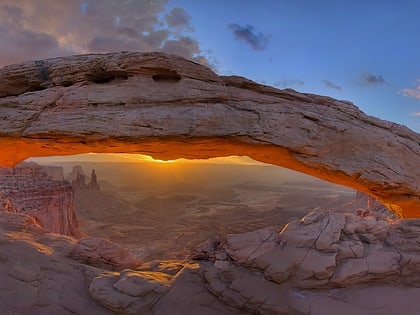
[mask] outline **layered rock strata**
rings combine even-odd
[[[137,53],[123,52],[103,55],[85,55],[26,62],[0,68],[0,143],[3,149],[0,155],[0,165],[12,165],[27,157],[90,152],[121,152],[150,154],[161,159],[190,158],[204,158],[232,155],[247,155],[257,160],[300,171],[333,182],[349,186],[379,198],[402,217],[420,217],[420,136],[406,127],[365,115],[353,104],[327,97],[293,91],[289,89],[281,90],[259,84],[238,76],[218,76],[208,68],[180,57],[158,53]]]
[[[31,216],[45,229],[53,233],[62,234],[77,237],[81,236],[76,215],[74,211],[74,192],[72,187],[68,182],[64,181],[51,180],[51,176],[56,177],[62,177],[62,168],[61,172],[49,167],[46,172],[43,167],[35,164],[25,163],[13,168],[2,168],[0,175],[0,210],[10,212],[27,214]]]

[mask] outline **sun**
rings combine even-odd
[[[116,156],[121,157],[137,162],[145,162],[160,163],[165,164],[170,163],[174,163],[178,161],[179,160],[168,160],[156,159],[151,156],[147,155],[139,154],[113,154]]]
[[[175,160],[165,160],[153,159],[153,162],[162,163],[173,163],[177,161]]]

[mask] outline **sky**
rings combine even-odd
[[[23,61],[76,54],[121,51],[161,51],[178,54],[207,65],[220,75],[241,75],[260,83],[282,88],[292,88],[298,91],[330,96],[339,99],[351,101],[367,114],[405,125],[420,133],[420,38],[417,33],[420,28],[420,0],[261,0],[257,1],[245,0],[91,0],[0,0],[0,66]]]
[[[139,154],[111,153],[89,153],[87,154],[80,154],[68,156],[37,157],[32,157],[25,160],[28,162],[34,162],[47,165],[50,164],[59,164],[65,162],[69,162],[78,163],[82,162],[113,163],[160,163],[169,165],[174,164],[178,165],[183,163],[194,164],[221,164],[260,165],[268,165],[265,163],[259,162],[245,156],[237,156],[219,157],[207,159],[186,159],[182,158],[174,160],[164,160],[156,159],[148,155]]]

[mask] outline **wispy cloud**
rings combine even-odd
[[[248,45],[255,50],[263,50],[267,48],[268,42],[268,36],[260,32],[258,32],[254,26],[250,25],[241,26],[233,23],[228,25],[228,28],[232,31],[235,38],[240,41]]]
[[[323,80],[324,85],[329,88],[337,90],[340,90],[341,92],[342,88],[340,85],[335,84],[328,80]]]
[[[111,52],[124,50],[139,51],[162,51],[179,54],[187,58],[194,59],[201,62],[206,62],[198,42],[189,33],[193,30],[190,24],[190,16],[181,8],[174,8],[165,14],[168,0],[124,0],[79,0],[75,1],[27,0],[0,1],[0,66],[21,61],[83,53],[100,52]]]
[[[385,85],[389,85],[389,83],[380,75],[368,73],[363,73],[360,77],[356,82],[359,85],[367,87],[372,86]]]
[[[413,117],[414,116],[420,117],[420,112],[416,112],[412,113]]]
[[[295,79],[288,79],[290,80],[286,80],[276,81],[272,84],[276,87],[282,88],[289,87],[304,86],[305,82],[303,80]]]
[[[406,88],[408,89],[404,89],[400,92],[405,96],[407,96],[420,99],[420,79],[418,79],[417,87],[413,88],[415,89]],[[420,116],[420,115],[416,115],[416,116]],[[415,113],[418,114],[420,113]]]

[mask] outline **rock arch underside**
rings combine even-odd
[[[73,191],[69,183],[51,180],[35,166],[30,165],[0,169],[0,314],[7,314],[245,314],[319,315],[332,314],[418,314],[418,297],[420,293],[420,224],[418,219],[396,219],[384,206],[358,193],[358,199],[340,209],[316,209],[301,219],[294,219],[280,230],[270,227],[240,234],[219,235],[198,246],[186,261],[169,261],[141,262],[126,249],[110,241],[80,233],[72,204]],[[86,55],[26,62],[0,68],[0,166],[12,166],[29,157],[101,152],[148,154],[160,159],[205,158],[233,155],[246,155],[256,160],[292,169],[336,183],[355,188],[376,198],[403,218],[420,217],[420,135],[403,126],[368,116],[351,103],[287,89],[280,90],[236,76],[219,76],[206,67],[176,56],[159,53],[122,53]]]
[[[4,67],[0,71],[0,165],[13,165],[29,156],[67,155],[88,152],[119,152],[148,154],[160,159],[191,158],[206,158],[231,155],[246,155],[256,160],[303,172],[329,181],[355,188],[379,199],[402,217],[420,217],[420,135],[401,125],[368,116],[351,103],[323,96],[296,92],[290,89],[281,90],[259,84],[239,76],[219,76],[206,67],[176,56],[159,53],[121,53],[76,56],[26,62]]]

